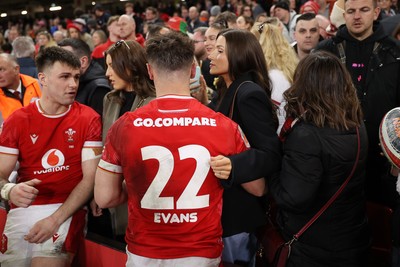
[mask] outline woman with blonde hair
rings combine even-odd
[[[37,41],[35,49],[36,49],[36,54],[42,50],[42,49],[53,46],[57,46],[57,44],[53,39],[52,35],[48,32],[46,31],[42,31],[38,33],[37,32],[36,39]]]
[[[258,23],[252,28],[254,33],[256,28],[256,38],[259,34],[259,39],[267,64],[268,70],[268,74],[271,80],[272,86],[272,93],[271,97],[277,107],[279,107],[283,100],[283,93],[290,87],[293,82],[293,76],[299,60],[293,48],[284,37],[281,30],[278,25],[274,25],[267,20],[262,23]],[[284,112],[282,108],[278,113],[278,117],[281,125],[283,124],[284,118]]]

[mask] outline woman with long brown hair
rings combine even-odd
[[[339,189],[356,166],[354,174],[337,198],[298,240],[294,241],[287,266],[325,266],[366,266],[369,237],[365,207],[364,181],[367,152],[367,134],[362,119],[362,113],[352,80],[346,68],[337,57],[326,52],[316,52],[301,60],[295,72],[293,84],[285,93],[287,120],[283,129],[286,134],[281,136],[284,141],[282,166],[280,174],[269,179],[269,188],[279,208],[278,223],[281,227],[284,238],[287,242],[304,226]]]
[[[233,119],[240,126],[247,138],[251,148],[247,151],[230,157],[218,156],[211,159],[211,167],[218,178],[226,179],[223,200],[222,218],[224,249],[222,259],[227,262],[233,263],[239,261],[244,263],[248,266],[253,266],[256,249],[256,239],[255,234],[258,228],[265,224],[266,220],[263,195],[265,190],[265,181],[263,177],[269,177],[279,169],[281,159],[279,141],[276,133],[277,121],[271,98],[271,87],[266,62],[260,44],[254,35],[248,31],[242,30],[225,30],[218,33],[215,49],[209,56],[210,61],[210,74],[219,75],[219,97],[218,101],[210,103],[210,107]],[[249,190],[247,182],[259,183],[258,190]]]
[[[120,40],[108,49],[105,54],[106,64],[106,74],[113,88],[112,91],[105,95],[103,103],[103,143],[111,125],[126,112],[133,111],[147,104],[155,98],[155,87],[147,72],[145,50],[140,44],[135,41],[128,41]],[[126,203],[110,210],[114,235],[120,236],[125,234],[125,230],[127,223],[127,208]]]

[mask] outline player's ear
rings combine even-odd
[[[39,72],[38,75],[38,79],[40,84],[43,86],[45,85],[45,80],[46,76],[43,72]]]
[[[149,76],[150,79],[153,80],[154,80],[154,77],[153,70],[150,64],[148,63],[146,63],[147,68]]]

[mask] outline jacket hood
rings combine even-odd
[[[388,36],[387,35],[384,30],[379,21],[375,21],[373,25],[373,34],[361,41],[358,40],[352,36],[350,34],[346,26],[346,25],[341,26],[338,31],[335,37],[334,38],[335,42],[338,43],[344,40],[357,43],[366,43],[375,42],[383,39]]]
[[[100,64],[94,61],[91,61],[89,68],[86,71],[80,78],[80,84],[84,84],[88,83],[93,80],[100,78],[102,78],[107,79],[104,72],[103,68],[100,65]]]

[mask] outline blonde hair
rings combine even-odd
[[[299,61],[299,60],[293,48],[284,37],[280,28],[272,23],[266,21],[262,23],[256,23],[253,27],[252,31],[259,39],[267,64],[269,70],[273,69],[277,69],[283,72],[288,81],[292,84],[295,70]]]

